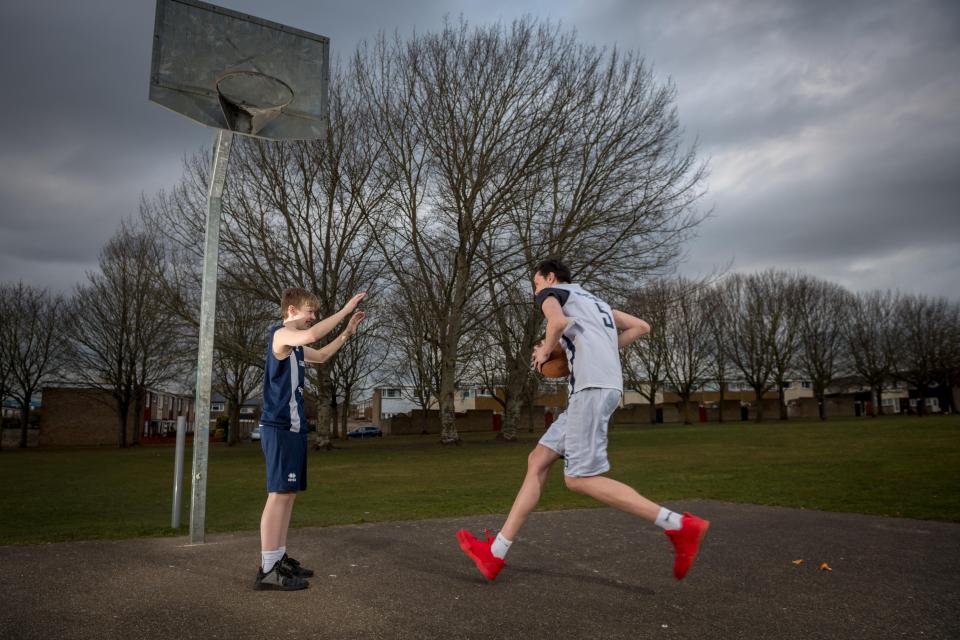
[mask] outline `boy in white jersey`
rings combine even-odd
[[[565,349],[570,369],[568,407],[550,427],[529,456],[527,473],[506,521],[498,535],[479,540],[464,529],[456,534],[461,547],[488,580],[494,580],[503,567],[506,554],[529,514],[539,501],[550,468],[559,458],[563,459],[566,488],[592,497],[611,506],[643,518],[663,528],[675,548],[674,576],[679,580],[684,577],[695,559],[710,522],[685,513],[677,514],[650,501],[625,484],[603,476],[611,468],[607,459],[607,429],[609,418],[619,405],[623,387],[619,351],[650,331],[650,326],[639,318],[611,308],[607,303],[572,282],[570,271],[560,260],[545,260],[537,266],[533,280],[537,306],[547,319],[546,337],[534,350],[533,364],[539,371],[558,342]]]

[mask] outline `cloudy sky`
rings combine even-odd
[[[460,2],[381,0],[220,0],[223,6],[331,37],[332,55],[347,57],[357,43],[381,30],[435,30],[447,13],[479,24],[533,14],[576,28],[582,41],[637,50],[652,63],[659,77],[676,83],[681,124],[710,167],[709,191],[700,205],[714,212],[690,244],[681,271],[693,275],[724,267],[745,272],[771,266],[802,269],[855,289],[892,288],[960,298],[960,4],[954,0],[783,1],[727,0],[542,0]],[[0,280],[18,280],[67,292],[96,262],[97,252],[123,218],[136,214],[139,199],[177,182],[183,157],[210,143],[210,131],[147,101],[154,9],[153,0],[31,0],[0,3],[0,64],[4,86],[0,103]]]

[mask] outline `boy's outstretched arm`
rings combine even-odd
[[[286,347],[294,347],[308,345],[317,342],[331,331],[346,317],[351,313],[367,294],[365,292],[357,294],[338,312],[318,322],[307,329],[301,330],[285,327],[277,330],[274,335],[273,348],[275,353]]]
[[[613,317],[616,328],[620,331],[618,338],[618,347],[622,349],[630,344],[642,336],[650,332],[651,328],[649,324],[645,321],[636,317],[615,309],[613,311]]]
[[[365,312],[361,311],[353,315],[344,331],[335,339],[320,349],[313,349],[309,347],[304,347],[304,361],[310,363],[321,363],[326,362],[331,359],[356,331],[358,326],[365,316]]]

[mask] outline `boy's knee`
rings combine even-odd
[[[579,493],[583,493],[585,482],[585,478],[571,476],[564,476],[565,484],[568,489],[575,492]]]

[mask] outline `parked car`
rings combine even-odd
[[[253,429],[250,434],[250,438],[251,442],[260,441],[261,437],[260,427],[259,425]]]
[[[364,426],[363,427],[359,427],[352,430],[347,433],[347,438],[352,438],[382,437],[383,433],[377,426]]]

